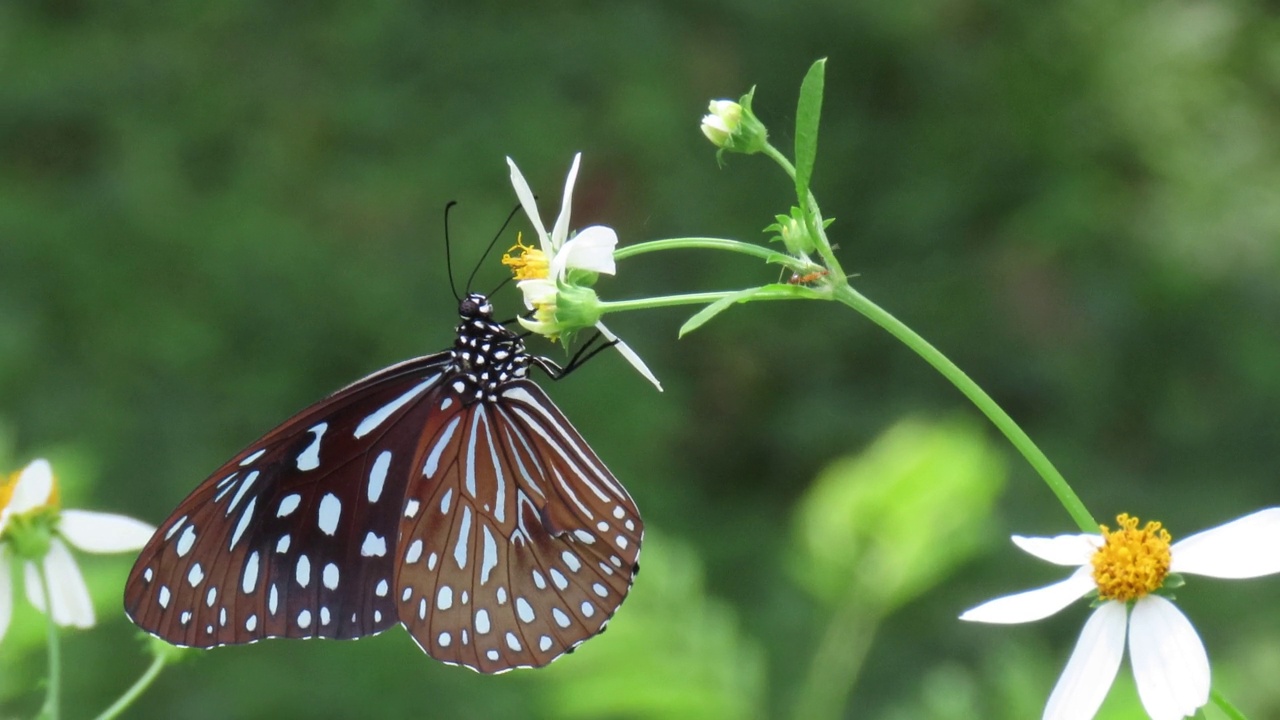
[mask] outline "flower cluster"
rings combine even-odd
[[[554,340],[563,339],[568,342],[577,331],[593,327],[623,355],[640,373],[660,390],[662,386],[639,356],[600,321],[601,307],[592,286],[600,273],[612,275],[617,271],[613,255],[618,242],[617,233],[611,228],[595,224],[570,234],[570,221],[572,194],[581,160],[579,152],[574,158],[566,180],[560,212],[549,234],[541,219],[532,190],[514,162],[508,157],[512,184],[521,205],[538,236],[539,247],[526,246],[520,239],[503,259],[503,263],[511,268],[531,317],[519,317],[519,322],[530,331]]]

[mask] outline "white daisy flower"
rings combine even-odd
[[[86,628],[94,625],[95,617],[87,587],[66,543],[91,553],[111,553],[140,549],[149,539],[156,528],[142,522],[122,515],[79,510],[60,510],[58,488],[50,466],[46,460],[38,459],[0,485],[0,640],[4,636],[12,616],[13,604],[10,564],[15,559],[23,563],[27,599],[38,609],[49,614],[57,625]],[[50,595],[47,599],[40,578],[42,568]]]
[[[569,271],[574,270],[612,275],[617,272],[613,255],[618,239],[615,231],[607,226],[595,225],[584,228],[570,236],[569,229],[572,194],[582,156],[579,152],[574,158],[565,185],[560,212],[549,235],[541,219],[532,190],[511,158],[507,158],[514,190],[539,239],[539,248],[532,248],[519,243],[511,250],[521,252],[517,257],[505,256],[502,263],[512,267],[527,308],[535,313],[532,319],[521,317],[519,322],[531,331],[554,339],[568,331],[579,329],[564,323],[565,313],[561,313],[564,287]],[[661,391],[661,384],[638,355],[596,319],[594,326],[640,373]]]
[[[1125,514],[1117,516],[1118,528],[1113,532],[1103,525],[1101,534],[1062,535],[1050,538],[1013,536],[1012,541],[1026,552],[1050,563],[1078,568],[1067,579],[1045,587],[991,600],[960,615],[962,620],[1004,624],[1028,622],[1052,615],[1075,601],[1096,592],[1098,603],[1084,628],[1042,715],[1046,719],[1089,719],[1095,716],[1116,676],[1123,656],[1126,636],[1138,692],[1147,713],[1154,720],[1175,720],[1190,716],[1210,700],[1210,667],[1204,647],[1191,623],[1169,599],[1155,593],[1181,573],[1229,579],[1251,578],[1280,572],[1280,508],[1269,508],[1175,542],[1157,521],[1138,529],[1138,520]]]

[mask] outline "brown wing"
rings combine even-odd
[[[424,651],[436,659],[486,673],[545,665],[601,631],[625,599],[637,570],[643,526],[633,500],[542,390],[531,381],[521,380],[505,385],[496,402],[476,403],[438,425],[421,450],[422,462],[409,482],[400,529],[403,550],[395,584],[400,619]]]

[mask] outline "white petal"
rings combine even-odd
[[[533,310],[537,304],[554,301],[558,291],[554,281],[546,279],[530,279],[517,282],[517,287],[521,292],[527,309]]]
[[[511,158],[506,157],[511,173],[511,181],[520,203],[531,223],[537,233],[542,251],[550,258],[554,253],[554,249],[551,245],[547,233],[539,215],[535,198],[528,184]]]
[[[1067,566],[1081,566],[1089,564],[1093,555],[1103,542],[1101,536],[1096,534],[1073,534],[1050,537],[1036,537],[1012,536],[1012,541],[1022,550],[1042,560],[1055,564]]]
[[[606,328],[602,322],[597,322],[596,327],[607,340],[615,343],[614,347],[644,377],[650,381],[659,391],[663,391],[661,384],[640,357],[624,342]]]
[[[54,538],[50,544],[49,552],[44,559],[44,569],[50,592],[50,615],[57,625],[86,628],[94,625],[94,614],[89,593],[79,569],[69,551],[60,539]],[[38,609],[45,610],[43,593],[33,564],[27,563],[28,597]]]
[[[1161,596],[1149,595],[1135,602],[1130,624],[1130,656],[1139,695],[1148,714],[1154,720],[1176,720],[1193,714],[1208,702],[1211,682],[1210,665],[1203,645],[1191,623],[1173,603]]]
[[[1126,623],[1126,605],[1116,602],[1106,602],[1095,610],[1086,623],[1069,660],[1050,696],[1043,715],[1044,720],[1089,720],[1095,716],[1113,683],[1123,657]]]
[[[960,616],[960,620],[1001,624],[1014,624],[1038,620],[1056,613],[1085,595],[1095,588],[1091,567],[1082,567],[1065,580],[1040,588],[994,599],[967,611]]]
[[[0,545],[0,641],[2,641],[12,617],[13,601],[13,591],[11,577],[11,569],[7,546]]]
[[[141,549],[155,532],[155,527],[141,521],[122,515],[100,512],[76,510],[62,510],[59,527],[60,533],[74,546],[85,551],[99,553],[110,553]]]
[[[612,228],[597,225],[584,228],[565,244],[553,260],[549,269],[550,276],[562,278],[566,269],[576,269],[612,275],[616,274],[616,264],[614,258],[614,251],[618,242],[616,233]]]
[[[1280,572],[1280,508],[1269,508],[1187,537],[1171,546],[1172,559],[1170,571],[1203,575],[1211,577],[1232,579],[1249,578]]]
[[[571,212],[572,194],[580,163],[581,154],[579,151],[574,157],[565,185],[560,213],[551,232],[550,240],[551,246],[555,252],[559,252],[559,250],[567,238]]]
[[[47,460],[38,459],[33,461],[22,470],[16,483],[8,508],[11,513],[19,514],[47,504],[52,493],[54,481],[51,467]]]

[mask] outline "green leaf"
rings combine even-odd
[[[796,175],[795,179],[798,202],[802,208],[809,208],[808,195],[810,182],[816,159],[819,124],[823,95],[826,58],[814,62],[808,71],[801,86],[796,118],[795,149]]]
[[[991,537],[989,517],[1006,473],[1003,457],[976,424],[966,421],[934,422],[907,419],[890,429],[861,454],[836,461],[819,475],[802,500],[796,516],[796,542],[792,565],[798,579],[817,598],[834,606],[854,598],[869,612],[886,614],[941,582],[959,566],[973,557]]]
[[[720,299],[708,305],[686,321],[679,330],[678,337],[682,337],[686,334],[696,329],[734,304],[749,301],[752,297],[766,292],[771,294],[781,291],[799,297],[819,297],[807,288],[785,284],[775,283],[768,285],[742,290]]]

